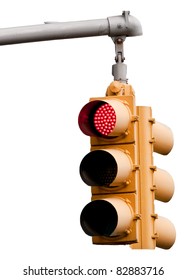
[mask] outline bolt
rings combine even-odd
[[[121,90],[122,86],[122,84],[121,83],[117,81],[113,81],[110,85],[109,87],[110,87],[111,92],[115,93],[115,94],[119,92]]]
[[[123,43],[123,39],[122,38],[118,38],[116,42],[116,43],[121,44]],[[120,26],[117,27],[120,28],[121,28],[121,24]]]

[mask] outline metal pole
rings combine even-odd
[[[119,16],[109,17],[106,19],[89,20],[85,21],[63,22],[57,22],[38,25],[26,26],[19,27],[5,28],[0,29],[0,45],[16,44],[23,43],[42,41],[62,39],[76,38],[96,36],[102,36],[107,35],[111,37],[124,36],[137,36],[142,34],[142,30],[140,22],[134,17],[130,15],[128,11],[124,11],[122,15]]]

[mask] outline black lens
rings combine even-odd
[[[86,205],[82,211],[80,219],[81,226],[84,231],[87,235],[94,236],[110,236],[113,232],[115,229],[117,225],[118,219],[117,211],[116,210],[112,204],[105,200],[95,200]]]
[[[117,173],[117,164],[114,157],[108,152],[103,150],[97,150],[91,152],[84,157],[80,165],[80,174],[82,179],[87,185],[94,186],[108,186],[113,182],[116,177]]]

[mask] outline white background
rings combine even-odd
[[[0,278],[4,280],[41,279],[41,276],[23,276],[23,269],[29,266],[36,268],[44,267],[53,268],[75,268],[79,265],[85,268],[104,268],[115,271],[117,266],[151,266],[164,267],[165,272],[163,276],[145,276],[149,279],[171,279],[184,276],[185,240],[186,187],[185,178],[185,111],[185,97],[186,93],[185,80],[186,50],[185,31],[186,23],[184,1],[138,0],[129,1],[119,0],[101,1],[70,0],[66,1],[54,0],[34,0],[30,1],[16,0],[0,0],[0,27],[8,27],[25,25],[40,24],[46,21],[64,21],[105,18],[121,14],[123,10],[130,10],[132,14],[140,20],[143,28],[143,36],[127,39],[125,45],[125,53],[129,82],[135,89],[137,104],[151,106],[155,118],[171,127],[174,134],[175,144],[171,153],[165,157],[159,155],[154,157],[154,164],[171,172],[175,182],[175,195],[168,204],[156,203],[156,213],[169,218],[174,223],[177,233],[176,244],[169,250],[132,250],[127,246],[96,246],[91,244],[91,238],[85,235],[79,224],[80,211],[90,200],[90,188],[83,183],[79,174],[79,165],[82,159],[89,151],[89,138],[82,134],[77,123],[79,111],[89,98],[95,96],[104,96],[107,87],[113,79],[110,69],[114,63],[114,44],[109,37],[101,37],[44,42],[0,47]],[[101,279],[122,279],[127,276],[117,276],[113,273]],[[44,276],[42,279],[62,279],[68,276]],[[90,276],[86,279],[100,279],[96,276]],[[79,276],[69,276],[73,280]],[[136,276],[140,280],[143,276]]]

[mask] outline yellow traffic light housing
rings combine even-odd
[[[138,125],[138,151],[140,171],[140,186],[138,190],[138,197],[140,216],[141,216],[140,223],[140,242],[131,246],[132,248],[141,249],[154,249],[156,246],[161,248],[168,249],[174,244],[175,238],[175,230],[173,225],[171,222],[164,218],[159,217],[155,212],[154,203],[155,199],[166,202],[170,200],[174,191],[174,184],[172,178],[169,173],[154,166],[153,161],[153,152],[157,152],[165,155],[171,151],[173,144],[173,136],[171,130],[166,126],[155,121],[152,117],[151,107],[137,106],[137,114],[139,118]]]
[[[174,182],[172,176],[166,171],[159,168],[155,168],[153,179],[154,179],[155,199],[164,202],[169,202],[172,197],[174,193]],[[171,129],[162,123],[154,122],[152,131],[153,137],[153,145],[154,151],[163,155],[167,155],[172,149],[174,142],[173,135]],[[176,231],[174,226],[171,221],[164,217],[158,216],[155,222],[155,228],[156,246],[162,248],[167,249],[171,248],[175,241],[176,237]]]
[[[92,194],[92,201],[83,209],[80,219],[83,230],[89,235],[93,237],[93,244],[130,244],[138,241],[139,237],[138,226],[138,209],[137,192],[139,180],[136,137],[137,121],[134,91],[131,86],[114,81],[107,90],[107,96],[102,98],[91,98],[89,103],[84,106],[79,115],[79,125],[82,131],[91,137],[91,152],[84,157],[80,165],[80,174],[82,179],[86,184],[91,186]]]
[[[131,248],[136,249],[154,249],[157,247],[168,249],[174,244],[175,238],[175,229],[172,223],[167,219],[160,217],[156,214],[154,205],[155,199],[166,202],[170,200],[174,191],[174,184],[172,178],[169,173],[153,165],[153,152],[157,152],[165,155],[169,153],[173,145],[173,138],[171,130],[167,127],[155,121],[152,117],[151,107],[136,106],[134,91],[130,85],[114,81],[107,89],[106,97],[100,98],[91,98],[89,102],[83,107],[79,115],[79,125],[82,131],[87,135],[91,137],[91,150],[83,159],[80,165],[80,174],[82,179],[87,185],[91,186],[92,197],[91,202],[86,205],[82,211],[80,219],[81,226],[85,233],[91,236],[94,244],[131,244]]]

